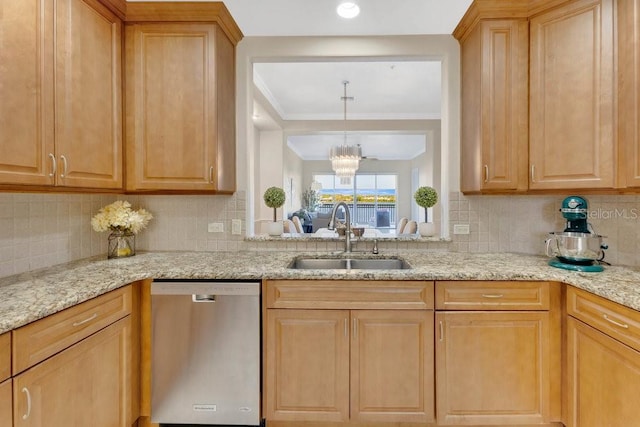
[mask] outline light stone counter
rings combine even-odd
[[[408,270],[355,270],[346,272],[338,270],[294,270],[286,267],[294,258],[303,255],[317,257],[332,255],[327,253],[316,253],[251,251],[247,252],[160,252],[139,254],[131,258],[115,260],[96,258],[75,262],[25,274],[0,279],[0,333],[11,330],[140,279],[151,278],[196,279],[306,279],[429,280],[540,280],[564,282],[640,311],[640,271],[621,267],[607,267],[603,273],[582,273],[565,271],[547,265],[547,258],[535,256],[499,253],[495,254],[469,254],[446,252],[388,251],[376,256],[364,253],[353,253],[351,257],[379,257],[400,256],[409,262],[413,268]]]

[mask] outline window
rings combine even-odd
[[[366,225],[378,228],[395,228],[396,224],[397,200],[397,175],[391,174],[357,174],[351,185],[341,185],[339,180],[333,174],[319,174],[312,176],[314,180],[321,183],[319,212],[330,212],[336,202],[344,201],[349,207],[353,224]]]

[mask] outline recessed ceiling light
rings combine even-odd
[[[357,16],[360,12],[360,8],[356,3],[352,2],[343,2],[337,7],[337,11],[338,15],[342,17],[347,19],[351,19]]]

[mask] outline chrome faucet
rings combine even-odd
[[[333,230],[335,227],[337,209],[342,206],[345,212],[346,227],[345,236],[345,252],[349,253],[352,252],[351,235],[351,223],[350,212],[348,206],[345,202],[339,202],[334,205],[328,226],[328,229]]]

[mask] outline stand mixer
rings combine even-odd
[[[604,269],[601,263],[605,255],[603,251],[609,247],[601,242],[604,236],[596,235],[588,221],[588,205],[585,198],[578,196],[569,196],[563,200],[560,211],[567,222],[563,232],[550,232],[551,237],[546,240],[546,255],[554,258],[549,261],[549,265],[559,268],[576,271],[589,272],[600,272]]]

